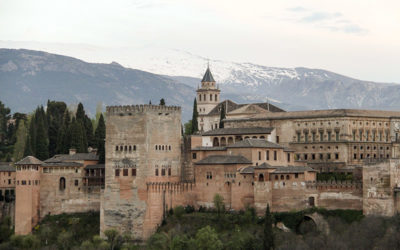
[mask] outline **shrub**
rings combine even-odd
[[[174,214],[176,217],[176,218],[180,219],[185,212],[185,211],[184,207],[180,206],[178,206],[174,208]]]
[[[188,205],[186,206],[185,207],[185,212],[188,213],[193,213],[195,210],[194,206]]]

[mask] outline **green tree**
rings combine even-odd
[[[223,121],[226,117],[225,110],[225,106],[223,102],[221,105],[220,120],[219,124],[219,128],[224,128],[224,125]]]
[[[268,250],[274,248],[274,238],[272,224],[273,224],[273,220],[272,216],[270,212],[269,204],[268,203],[265,215],[264,230],[263,241],[264,249]]]
[[[48,100],[46,113],[47,121],[49,128],[48,127],[49,147],[49,156],[52,157],[53,155],[57,153],[58,137],[59,131],[62,127],[64,114],[67,108],[67,106],[64,102],[60,102],[52,101]]]
[[[219,218],[221,213],[221,211],[222,213],[225,207],[224,206],[224,201],[223,197],[219,194],[215,194],[213,199],[214,207],[217,211],[217,214]]]
[[[160,102],[159,105],[164,106],[166,105],[164,98],[162,98],[161,100],[160,98]]]
[[[197,105],[197,101],[195,97],[193,107],[193,111],[191,123],[191,127],[192,129],[191,134],[193,134],[197,132],[198,132],[198,116]]]
[[[60,249],[64,249],[66,250],[71,249],[71,248],[73,244],[73,236],[71,232],[62,232],[58,235],[57,240],[57,244],[59,248]]]
[[[107,241],[110,245],[110,249],[112,250],[120,243],[119,240],[120,236],[118,231],[114,229],[109,229],[104,231],[104,235],[107,237]]]
[[[82,124],[74,118],[73,119],[71,124],[69,127],[70,132],[69,130],[71,141],[71,148],[77,149],[76,150],[77,152],[82,153],[87,151],[87,144],[86,144],[84,128]]]
[[[11,217],[7,216],[3,218],[0,225],[0,243],[2,243],[8,241],[13,234],[13,230]]]
[[[10,112],[11,112],[10,108],[6,107],[0,100],[0,144],[5,140],[7,133],[7,122],[10,118]]]
[[[193,133],[192,126],[192,121],[190,120],[184,124],[184,134],[187,135],[191,135]]]
[[[95,132],[95,136],[98,152],[97,150],[99,157],[99,163],[104,163],[105,161],[105,137],[106,129],[104,119],[102,114],[101,113],[99,120],[98,125]]]
[[[57,147],[56,152],[60,154],[61,153],[68,153],[68,151],[71,145],[70,126],[70,115],[68,109],[66,109],[63,116],[63,120],[62,125],[58,133],[57,140]]]
[[[218,237],[218,235],[215,230],[208,225],[207,226],[202,228],[197,231],[195,239],[195,244],[197,249],[206,250],[216,250],[224,248],[222,243]]]
[[[25,123],[26,122],[22,120],[19,124],[16,134],[16,142],[14,148],[13,157],[15,162],[18,161],[24,157],[25,149],[27,142],[27,131]]]
[[[45,160],[49,158],[48,145],[48,139],[45,126],[43,119],[42,119],[38,121],[37,133],[36,144],[36,150],[35,155],[38,159],[43,160]]]

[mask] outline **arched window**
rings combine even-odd
[[[228,145],[233,144],[233,139],[234,138],[230,137],[228,139]]]
[[[219,142],[217,137],[216,136],[213,140],[213,145],[214,147],[219,146]]]
[[[218,101],[217,94],[215,94],[215,101]]]
[[[212,101],[212,94],[210,94],[210,101]]]
[[[120,151],[123,151],[123,146],[121,144],[120,148]]]
[[[124,150],[125,148],[125,151],[128,151],[128,148],[125,144]]]
[[[168,170],[168,176],[171,176],[171,167],[169,167]]]
[[[156,168],[155,171],[155,175],[158,176],[159,174],[158,168]]]
[[[201,95],[199,95],[199,101],[201,101]]]
[[[203,101],[206,101],[206,94],[203,94]]]
[[[134,145],[133,148],[134,151],[136,151],[136,145]]]
[[[289,180],[290,176],[288,175],[286,175],[286,179]]]
[[[278,175],[275,175],[275,180],[278,180],[279,179]]]
[[[169,145],[169,149],[171,152],[171,145]]]
[[[130,144],[129,148],[129,151],[132,151],[132,146]]]
[[[155,150],[158,150],[158,145],[155,145]]]
[[[118,146],[116,146],[115,150],[118,151]]]
[[[66,190],[65,189],[66,185],[66,181],[64,177],[61,177],[59,183],[59,187],[60,191]]]
[[[220,145],[222,146],[226,146],[226,140],[224,136],[223,138],[222,136]]]
[[[259,181],[262,182],[264,181],[264,175],[263,174],[259,174]]]
[[[284,175],[281,175],[280,178],[282,181],[284,179]]]
[[[163,167],[161,171],[161,175],[164,176],[165,176],[165,168]]]
[[[164,150],[164,145],[162,145],[162,150]]]

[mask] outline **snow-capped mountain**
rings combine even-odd
[[[239,63],[210,59],[179,50],[162,50],[155,56],[142,56],[140,61],[132,62],[135,68],[159,74],[172,76],[177,80],[195,87],[199,85],[199,80],[208,64],[225,97],[234,96],[245,102],[254,102],[271,101],[282,104],[283,108],[292,109],[358,108],[400,110],[400,102],[398,98],[400,91],[400,85],[395,84],[370,82],[358,80],[328,71],[319,69],[300,68],[284,68],[270,67],[248,63]],[[194,77],[195,79],[184,78],[175,76]]]

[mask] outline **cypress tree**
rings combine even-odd
[[[197,105],[197,101],[195,97],[193,107],[192,121],[191,119],[192,124],[191,129],[192,129],[191,134],[196,134],[194,133],[198,132],[198,116]]]
[[[225,119],[226,115],[225,114],[225,106],[223,102],[221,105],[220,119],[219,128],[224,128],[223,119]]]
[[[35,156],[39,159],[41,160],[45,160],[49,158],[48,145],[48,140],[45,126],[44,122],[45,123],[43,119],[42,119],[38,121],[37,128],[36,148]]]
[[[79,103],[77,109],[76,115],[75,116],[77,121],[79,121],[83,123],[84,121],[85,116],[85,112],[83,106],[83,104],[81,103]]]
[[[163,97],[161,100],[160,98],[160,104],[158,105],[165,106],[166,102],[165,104],[165,101]]]
[[[78,122],[74,117],[73,120],[70,126],[70,132],[71,144],[71,148],[73,148],[77,150],[77,152],[82,153],[87,151],[87,146],[85,138],[85,133],[84,128],[80,122]]]
[[[104,119],[102,113],[101,115],[98,124],[97,129],[96,127],[95,135],[97,146],[98,153],[99,157],[99,163],[104,163],[105,161],[105,137],[106,129]]]
[[[29,123],[29,129],[28,142],[30,143],[27,143],[29,147],[26,155],[30,155],[34,156],[36,152],[36,132],[35,115],[32,115],[32,116]]]
[[[51,157],[55,154],[57,153],[58,139],[59,132],[63,124],[63,118],[65,111],[67,107],[65,103],[64,102],[48,101],[47,106],[47,110],[46,115],[48,124],[49,150],[49,156]]]
[[[264,247],[265,250],[269,250],[274,248],[274,238],[272,226],[273,220],[272,216],[270,212],[269,204],[268,203],[265,216],[264,229],[263,243]]]
[[[57,143],[57,147],[56,152],[59,153],[67,153],[70,147],[70,141],[71,139],[69,135],[70,117],[69,112],[67,109],[64,111],[62,125],[59,131],[58,130]]]
[[[27,143],[27,131],[24,120],[21,120],[17,129],[16,136],[16,142],[14,148],[13,157],[15,162],[18,161],[23,158],[25,152],[25,148]]]
[[[93,125],[90,119],[86,114],[84,120],[84,125],[87,142],[87,145],[92,147],[96,147],[96,141],[93,132]]]

